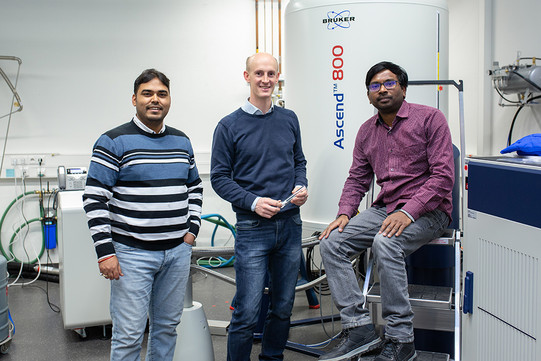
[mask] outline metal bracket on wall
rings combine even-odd
[[[9,113],[5,115],[0,116],[0,119],[10,115],[16,112],[22,111],[23,108],[20,97],[16,90],[16,86],[19,74],[20,67],[23,61],[19,58],[14,56],[0,56],[0,60],[5,60],[18,61],[17,77],[16,75],[15,87],[12,83],[6,74],[0,66],[0,74],[7,84],[13,94],[13,95],[16,100],[16,102],[12,104],[18,107],[15,111],[11,108]]]

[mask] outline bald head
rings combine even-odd
[[[271,58],[275,65],[275,70],[278,71],[278,63],[276,59],[271,54],[267,53],[257,53],[250,56],[246,59],[246,71],[250,73],[250,69],[252,69],[254,63],[258,62],[259,61],[269,61]]]
[[[279,78],[278,65],[277,60],[271,55],[267,53],[257,53],[247,58],[246,65],[246,69],[244,72],[244,79],[250,86],[250,96],[249,101],[264,113],[267,112],[272,104],[272,96],[275,86],[278,82]]]

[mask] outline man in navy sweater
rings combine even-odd
[[[111,360],[140,360],[141,346],[148,316],[150,329],[146,360],[162,361],[173,359],[177,336],[176,331],[183,309],[183,301],[190,270],[191,249],[199,230],[202,200],[202,187],[190,141],[184,133],[163,124],[170,107],[169,79],[162,73],[148,68],[135,80],[132,101],[137,113],[131,121],[106,132],[95,143],[83,198],[89,226],[98,258],[99,268],[103,276],[111,281],[111,297],[110,308],[113,325]]]
[[[269,54],[258,53],[247,58],[244,77],[250,88],[250,96],[243,106],[222,119],[215,129],[211,161],[211,183],[217,194],[231,204],[237,216],[237,236],[235,244],[235,265],[237,287],[233,314],[228,333],[228,361],[249,361],[255,329],[267,276],[270,284],[270,304],[263,332],[260,360],[282,360],[288,333],[301,254],[301,240],[302,226],[298,207],[305,203],[308,193],[305,187],[289,202],[284,201],[302,187],[307,186],[306,163],[302,149],[298,119],[292,111],[273,106],[271,97],[279,76],[277,60]]]

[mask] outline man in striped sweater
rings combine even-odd
[[[132,101],[137,113],[132,120],[105,133],[95,143],[83,199],[90,229],[98,259],[100,273],[111,282],[111,296],[110,309],[113,325],[111,360],[139,360],[142,341],[148,315],[150,322],[150,329],[146,360],[172,360],[177,338],[176,330],[183,308],[183,301],[190,270],[191,248],[199,231],[202,200],[202,187],[189,138],[181,131],[163,124],[170,107],[169,78],[154,69],[147,69],[135,80]]]

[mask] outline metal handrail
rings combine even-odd
[[[5,117],[17,112],[22,111],[23,108],[20,96],[17,92],[15,87],[9,79],[6,74],[0,66],[0,74],[7,84],[17,101],[16,104],[18,108],[19,109],[13,110],[15,111],[9,110],[11,111],[7,114],[0,117],[1,118]],[[10,60],[17,61],[19,65],[19,69],[23,61],[19,58],[14,56],[0,56],[0,60]]]
[[[197,257],[212,257],[229,256],[234,255],[234,246],[226,246],[220,247],[208,246],[204,247],[194,246],[192,249],[192,256]],[[303,248],[310,247],[319,244],[319,240],[317,236],[309,236],[311,237],[303,238],[301,246]]]
[[[461,233],[463,229],[464,215],[464,206],[463,195],[465,188],[465,158],[466,154],[465,145],[464,103],[463,94],[463,81],[460,79],[458,83],[452,80],[421,80],[419,81],[409,81],[407,85],[450,85],[457,88],[459,97],[459,116],[460,138],[460,176],[461,182],[460,203],[460,214],[459,231],[455,236],[455,282],[454,286],[455,290],[454,304],[455,308],[455,321],[454,344],[455,351],[454,360],[459,361],[461,357],[460,352],[460,332],[461,328],[460,311],[461,279],[460,268],[460,256]]]
[[[203,257],[211,257],[230,256],[234,255],[234,247],[200,247],[196,246],[192,248],[192,257],[196,258]],[[200,271],[233,285],[237,285],[235,279],[217,272],[211,268],[204,267],[197,264],[191,264],[192,269]],[[295,292],[299,292],[307,290],[316,286],[326,279],[326,274],[325,274],[311,281],[298,286],[295,288]],[[302,240],[302,248],[309,247],[319,244],[319,240],[317,236],[310,236]],[[269,289],[265,287],[265,292],[268,293]],[[354,264],[355,260],[351,263]]]

